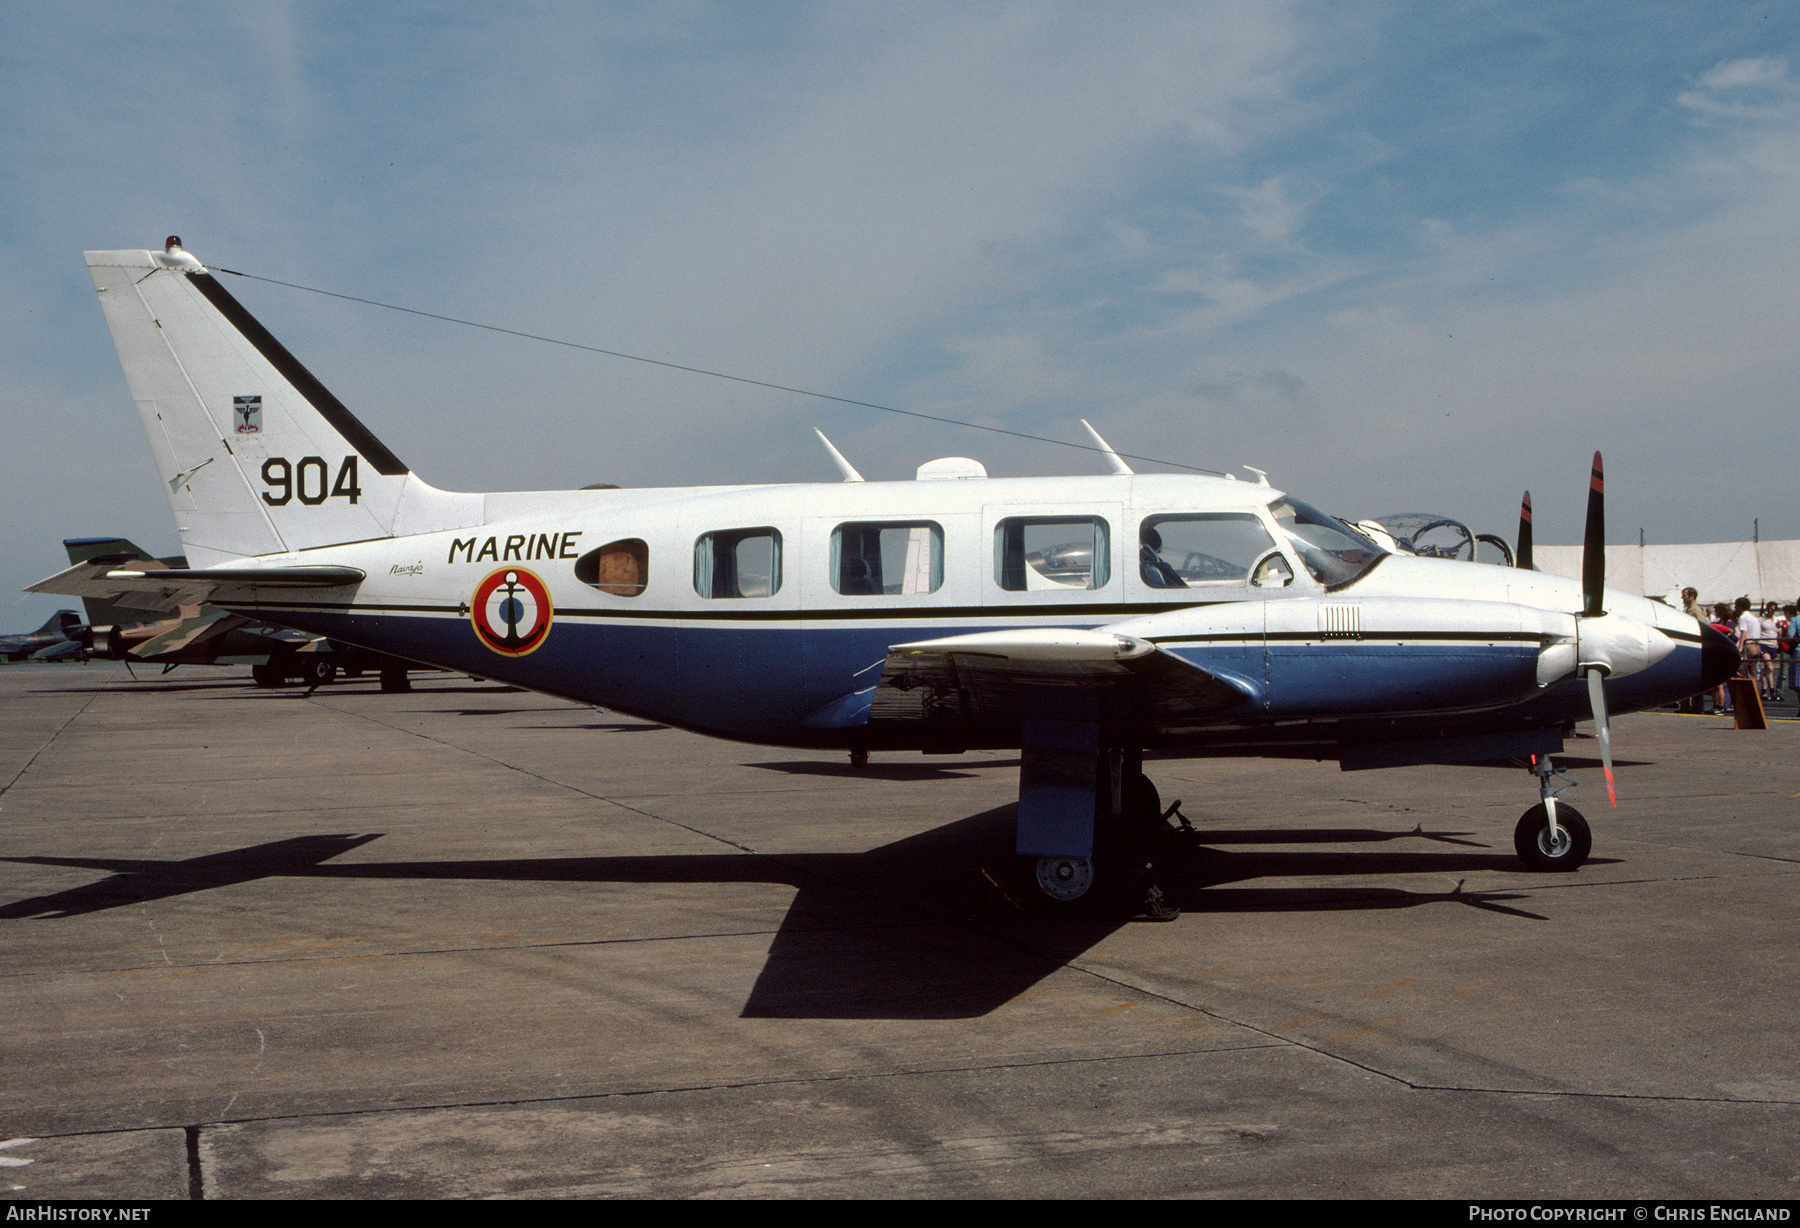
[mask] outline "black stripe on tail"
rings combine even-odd
[[[186,273],[187,277],[222,315],[234,325],[245,338],[346,440],[380,474],[391,477],[407,474],[410,470],[211,275],[204,273]]]

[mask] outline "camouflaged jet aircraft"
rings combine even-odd
[[[966,457],[929,462],[912,481],[865,482],[840,455],[841,484],[475,493],[443,492],[423,482],[174,239],[161,250],[91,251],[85,256],[192,566],[158,571],[96,562],[70,568],[33,591],[106,596],[169,610],[194,602],[724,738],[849,752],[1020,748],[1022,767],[1015,847],[1023,885],[1056,906],[1102,897],[1142,879],[1135,837],[1165,820],[1143,753],[1321,755],[1348,769],[1513,758],[1531,767],[1539,799],[1517,824],[1514,845],[1528,867],[1572,871],[1589,855],[1588,823],[1558,796],[1553,758],[1576,719],[1595,718],[1611,791],[1607,712],[1661,705],[1713,685],[1736,670],[1736,653],[1716,632],[1671,608],[1603,587],[1600,457],[1591,479],[1587,577],[1579,582],[1524,569],[1400,554],[1264,481],[1134,473],[1114,451],[1108,476],[995,479]]]
[[[17,662],[29,659],[58,660],[85,652],[81,637],[83,628],[80,616],[74,610],[59,610],[34,632],[0,636],[0,655],[9,661]]]

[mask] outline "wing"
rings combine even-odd
[[[1254,681],[1203,669],[1142,639],[1103,630],[1024,628],[893,645],[869,701],[869,723],[913,722],[945,729],[1014,726],[1025,718],[1119,722],[1167,729],[1212,720],[1235,709],[1253,710],[1262,698]]]
[[[213,606],[183,608],[182,618],[158,630],[157,634],[130,648],[131,655],[144,659],[193,647],[245,624],[250,620]]]

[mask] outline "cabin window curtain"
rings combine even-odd
[[[855,596],[882,595],[917,595],[935,592],[943,584],[943,530],[934,522],[845,523],[833,531],[830,564],[833,589],[840,594]]]

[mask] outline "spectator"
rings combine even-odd
[[[1761,681],[1763,698],[1767,701],[1779,699],[1783,662],[1780,640],[1781,633],[1780,608],[1775,601],[1766,601],[1759,615],[1759,643],[1763,657]]]
[[[1709,622],[1707,610],[1698,602],[1698,590],[1690,586],[1681,589],[1681,611],[1701,623]],[[1700,714],[1704,712],[1704,694],[1696,694],[1679,702],[1678,711],[1691,714]]]
[[[1790,604],[1783,608],[1779,645],[1787,666],[1787,686],[1800,692],[1800,606]]]
[[[1737,641],[1736,626],[1730,605],[1721,602],[1714,605],[1712,618],[1709,625],[1735,645]],[[1713,705],[1713,715],[1731,715],[1727,686],[1722,683],[1712,691]]]
[[[1759,694],[1767,694],[1763,682],[1765,670],[1762,637],[1762,621],[1747,596],[1740,596],[1734,604],[1735,625],[1742,664],[1740,676],[1752,679],[1757,683]]]

